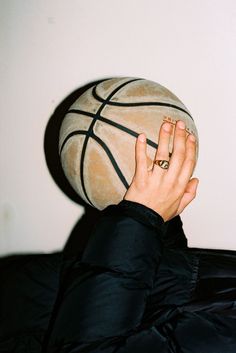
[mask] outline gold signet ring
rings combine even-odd
[[[156,164],[163,169],[168,169],[169,167],[169,161],[165,160],[156,160],[155,159],[154,164]]]

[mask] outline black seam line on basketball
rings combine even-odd
[[[117,128],[118,129],[123,131],[137,138],[140,133],[138,133],[126,127],[115,122],[101,116],[96,120],[102,121]],[[66,143],[70,138],[71,137],[75,135],[73,134],[77,131],[77,132],[82,131],[88,131],[88,135],[90,132],[90,130],[76,130],[68,134],[63,142],[60,151],[60,155]],[[157,144],[147,138],[147,144],[155,148],[159,147],[158,146]],[[72,112],[74,113],[78,113],[76,111]],[[81,114],[81,112],[80,112],[77,114]]]
[[[72,132],[71,132],[66,138],[63,143],[63,146],[61,147],[60,154],[61,154],[63,148],[67,141],[71,138],[76,135],[86,135],[88,134],[88,130],[77,130]],[[124,128],[125,127],[121,126],[121,129],[126,132],[127,132],[133,136],[137,137],[139,134],[132,131],[132,130]],[[158,145],[159,144],[154,143],[152,140],[146,139],[147,145],[149,145],[157,149]],[[92,132],[92,134],[89,134],[89,137],[94,137],[98,142],[100,141],[102,141],[99,137]],[[173,153],[169,153],[170,158],[172,154]],[[101,143],[100,143],[101,145],[103,144]],[[99,141],[98,140],[99,138]],[[108,150],[108,147],[107,148]]]
[[[127,190],[129,186],[129,185],[127,181],[124,176],[115,160],[115,159],[112,154],[110,150],[106,144],[96,135],[95,135],[93,131],[92,132],[91,138],[94,138],[103,148],[111,162],[119,178]]]
[[[103,105],[101,105],[96,113],[93,113],[85,111],[78,109],[70,109],[66,114],[66,115],[70,113],[74,113],[81,114],[92,117],[97,118],[95,117],[100,116],[100,111],[101,107],[105,106],[108,102],[109,104],[109,100],[116,92],[127,84],[135,81],[142,80],[144,79],[134,79],[124,83],[118,87],[109,95],[107,99],[103,100],[101,97]],[[96,86],[93,87],[96,88]]]
[[[123,174],[120,169],[113,156],[110,150],[106,144],[96,135],[95,135],[93,131],[89,132],[86,130],[78,130],[73,132],[68,135],[68,139],[78,134],[83,135],[87,135],[98,142],[106,153],[112,164],[118,176],[125,187],[127,190],[129,186],[129,185]]]
[[[100,114],[103,109],[105,106],[105,105],[110,103],[110,99],[122,88],[130,83],[137,81],[144,80],[142,79],[137,78],[135,79],[134,79],[127,81],[123,83],[119,86],[114,89],[106,99],[102,99],[102,104],[99,109],[98,108],[97,114]],[[96,91],[96,87],[99,85],[95,85],[92,90],[92,95],[94,90]]]
[[[91,117],[95,118],[93,117],[95,117],[95,113],[92,113],[85,111],[77,109],[73,109],[69,110],[66,114],[66,115],[70,113],[72,113],[84,115]]]
[[[59,152],[61,156],[61,154],[63,149],[65,145],[68,141],[69,139],[75,135],[80,134],[89,135],[90,138],[93,135],[89,134],[89,131],[87,130],[77,130],[68,134],[64,141]],[[135,137],[136,138],[138,137],[139,133],[137,133],[121,125],[122,126],[118,126],[119,129]],[[151,140],[150,141],[147,137],[146,142],[148,143],[146,144],[153,147],[157,149],[158,145]],[[114,124],[110,124],[116,126],[115,122]]]
[[[83,174],[84,162],[83,164],[86,148],[88,142],[90,131],[93,131],[93,127],[102,110],[115,93],[116,93],[123,87],[134,81],[141,80],[139,79],[133,79],[123,83],[111,92],[109,96],[107,98],[101,105],[96,113],[95,117],[91,123],[88,129],[88,134],[86,134],[85,139],[82,146],[81,158],[80,163],[80,173],[81,185],[85,196],[90,203],[91,205],[92,203],[88,196],[86,191],[84,181]],[[98,84],[94,86],[96,87]]]
[[[156,102],[144,102],[128,103],[116,102],[110,101],[106,103],[107,105],[125,107],[129,107],[148,106],[161,106],[168,107],[179,110],[185,113],[193,120],[193,119],[190,113],[184,109],[176,105],[170,103]],[[94,98],[101,102],[104,102],[104,99],[98,95],[96,91],[96,87],[94,87],[92,91]]]
[[[86,148],[88,137],[87,133],[86,135],[85,133],[85,139],[82,147],[80,163],[80,174],[81,184],[84,194],[87,199],[87,200],[90,204],[91,205],[94,207],[94,206],[87,194],[84,182],[83,173],[83,164]]]
[[[129,186],[129,185],[123,174],[120,169],[113,156],[110,150],[104,142],[96,135],[95,135],[93,131],[89,134],[91,138],[92,138],[98,142],[103,148],[103,149],[107,155],[111,162],[118,176],[125,187],[127,190]],[[89,131],[85,130],[78,130],[73,132],[68,135],[68,139],[74,136],[79,134],[82,135],[87,135]],[[151,145],[155,145],[158,146],[158,145],[147,139],[147,143]],[[169,153],[169,157],[171,157],[171,153]]]
[[[86,135],[87,133],[87,131],[85,130],[76,130],[68,134],[64,140],[60,149],[59,154],[61,156],[62,151],[65,145],[68,141],[69,139],[75,135],[81,134],[82,135]]]

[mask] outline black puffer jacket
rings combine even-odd
[[[1,285],[0,300],[0,352],[34,353],[45,352],[123,353],[127,352],[144,353],[236,353],[236,252],[232,251],[188,248],[181,221],[179,216],[166,223],[156,212],[141,204],[123,200],[117,205],[111,205],[101,212],[101,216],[94,228],[85,251],[77,256],[66,260],[63,253],[12,256],[1,259],[0,266]]]

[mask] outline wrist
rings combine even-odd
[[[126,201],[132,203],[132,202],[136,204],[141,205],[152,214],[158,217],[161,217],[162,221],[164,222],[168,221],[168,216],[163,212],[162,211],[160,207],[158,210],[149,202],[146,202],[142,200],[131,198],[133,199],[129,199],[129,198],[125,196],[123,199],[123,201]]]

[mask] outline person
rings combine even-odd
[[[8,352],[113,353],[236,353],[236,251],[189,248],[182,226],[180,215],[196,196],[199,179],[192,177],[196,161],[196,141],[193,136],[186,133],[183,122],[178,121],[175,128],[173,153],[169,159],[168,147],[172,126],[165,122],[160,129],[158,146],[151,171],[147,169],[146,143],[144,133],[138,136],[135,147],[135,173],[131,183],[121,202],[116,205],[110,205],[101,212],[101,216],[96,223],[84,251],[76,256],[66,260],[62,253],[30,255],[21,257],[4,259],[0,266],[2,289],[0,294],[1,306],[0,352]]]

